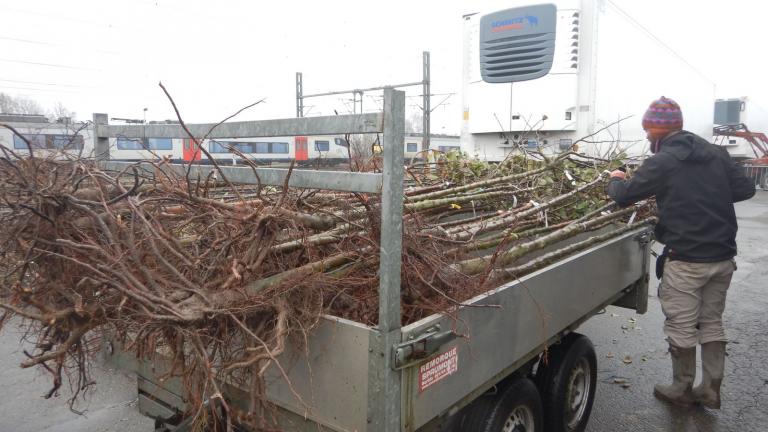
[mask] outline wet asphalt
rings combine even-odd
[[[666,431],[693,432],[727,431],[752,432],[768,431],[768,191],[758,191],[756,198],[736,205],[739,222],[737,270],[729,291],[725,319],[730,342],[727,349],[726,376],[723,386],[723,408],[718,411],[703,408],[679,409],[656,400],[652,396],[653,383],[669,381],[671,374],[671,366],[662,331],[663,318],[656,295],[657,281],[652,277],[648,314],[638,315],[627,309],[611,308],[587,322],[579,331],[589,336],[595,345],[598,357],[598,381],[596,398],[587,432],[631,431],[636,432]],[[129,374],[96,366],[93,377],[97,383],[87,400],[78,400],[75,408],[85,412],[83,416],[73,413],[68,406],[69,391],[64,387],[57,398],[42,398],[49,388],[49,379],[39,370],[18,368],[24,357],[19,341],[22,334],[10,327],[0,335],[0,385],[5,395],[0,401],[0,432],[96,432],[119,431],[124,432],[153,431],[153,421],[138,414],[135,378]]]

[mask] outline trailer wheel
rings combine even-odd
[[[596,355],[591,341],[585,336],[574,333],[564,339],[560,345],[553,347],[550,351],[549,365],[538,368],[537,381],[541,394],[545,414],[545,432],[583,432],[586,428],[594,400],[596,389],[597,367]]]
[[[543,432],[543,423],[541,398],[535,385],[529,378],[517,378],[495,395],[482,396],[471,405],[461,424],[460,430],[468,432]]]
[[[184,417],[180,419],[175,416],[174,421],[169,423],[169,419],[165,420],[155,419],[155,432],[186,432],[196,430],[194,422],[195,417],[191,416]],[[196,427],[202,427],[204,431],[226,431],[226,413],[218,406],[214,408],[216,412],[214,417],[209,400],[204,403],[206,413],[205,414],[206,420],[204,425]],[[236,432],[247,432],[249,429],[234,420],[231,431]]]

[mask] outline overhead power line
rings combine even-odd
[[[24,43],[42,45],[52,45],[50,46],[59,45],[54,43],[42,41],[38,41],[18,38],[10,37],[0,36],[0,40],[6,40],[8,41]]]
[[[22,87],[4,86],[0,86],[0,91],[11,90],[35,91],[37,92],[54,94],[61,93],[76,94],[80,92],[70,89],[62,89],[58,90],[54,89],[45,89]]]
[[[20,38],[4,36],[0,36],[0,40],[37,45],[49,46],[58,47],[67,47],[67,44],[47,41],[36,40]],[[117,55],[120,53],[116,51],[94,49],[93,52],[105,53],[108,54]]]
[[[8,7],[1,7],[0,9],[14,13],[32,15],[48,18],[56,21],[60,21],[64,20],[103,27],[114,28],[118,28],[109,22],[85,20],[80,18],[75,18],[70,16],[66,16],[62,14],[56,14],[44,13],[19,9]]]
[[[10,59],[0,58],[0,62],[4,62],[13,63],[33,65],[40,66],[51,67],[65,69],[77,70],[92,71],[100,71],[97,69],[66,65],[26,61],[14,59]]]
[[[658,43],[676,57],[709,82],[713,83],[715,82],[695,66],[689,62],[681,55],[644,26],[631,15],[625,11],[612,0],[608,0],[608,3],[616,9],[620,13],[625,16],[628,20],[644,32]]]
[[[83,88],[85,86],[78,85],[66,84],[54,83],[50,83],[30,81],[17,80],[7,79],[0,79],[0,82],[7,82],[21,84],[44,85],[44,86],[67,87],[79,88]]]

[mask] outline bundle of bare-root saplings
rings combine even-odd
[[[377,318],[380,227],[380,195],[233,184],[222,174],[201,179],[169,168],[165,162],[140,162],[119,172],[102,169],[91,160],[52,154],[23,156],[4,148],[0,165],[0,243],[2,247],[2,323],[23,326],[29,344],[22,367],[40,366],[52,377],[51,397],[67,379],[77,395],[91,386],[89,363],[100,346],[104,330],[142,360],[164,359],[168,367],[161,379],[180,377],[190,402],[188,415],[201,425],[221,416],[260,429],[274,428],[274,411],[266,401],[263,375],[289,343],[299,345],[325,313],[375,326]],[[453,154],[437,163],[418,162],[406,168],[402,268],[402,322],[409,323],[434,313],[454,311],[461,302],[585,248],[654,221],[651,208],[641,205],[617,210],[606,200],[602,173],[612,164],[567,154],[556,157],[518,155],[499,164],[488,164]],[[247,408],[236,408],[222,396],[221,383],[237,384],[251,395]],[[562,242],[579,234],[578,241]]]

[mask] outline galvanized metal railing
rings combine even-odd
[[[754,180],[756,187],[760,188],[764,190],[768,190],[768,166],[764,165],[744,165],[744,171],[746,176]]]
[[[381,194],[381,214],[379,310],[379,323],[370,342],[368,365],[369,370],[367,415],[369,430],[382,431],[401,430],[401,372],[394,367],[393,347],[401,341],[401,275],[404,153],[403,149],[405,93],[389,88],[384,91],[384,107],[381,113],[225,123],[214,128],[215,124],[191,124],[186,126],[197,139],[206,135],[210,138],[240,138],[286,136],[383,133],[383,173],[366,173],[296,170],[291,173],[288,186]],[[137,162],[118,162],[109,160],[109,139],[118,137],[189,138],[187,132],[179,125],[108,125],[106,114],[94,114],[94,147],[96,156],[104,168],[120,170],[136,166]],[[193,165],[191,175],[204,177],[213,170],[218,170],[234,183],[275,185],[282,186],[288,173],[287,169],[257,168],[258,180],[250,167],[216,167],[208,165]],[[184,170],[187,165],[166,165],[161,169]]]

